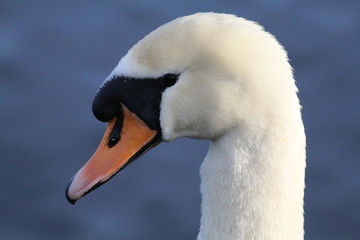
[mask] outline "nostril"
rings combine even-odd
[[[111,148],[117,144],[121,138],[121,133],[123,125],[123,116],[119,114],[116,119],[116,120],[115,124],[111,132],[108,140],[108,144],[107,144],[109,148]]]
[[[109,139],[108,143],[108,147],[111,148],[116,145],[119,140],[120,140],[120,136],[115,136],[117,137],[113,137]]]

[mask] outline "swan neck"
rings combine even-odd
[[[234,239],[272,239],[276,240],[295,239],[303,239],[303,201],[305,160],[304,135],[301,123],[297,128],[291,127],[274,132],[266,131],[260,134],[249,134],[239,130],[230,133],[218,139],[211,142],[209,150],[201,168],[202,214],[200,232],[197,240]]]

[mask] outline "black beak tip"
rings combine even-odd
[[[70,198],[69,194],[68,196],[69,189],[72,183],[73,179],[71,179],[66,188],[65,193],[66,198],[70,204],[75,205],[76,201],[76,200]]]

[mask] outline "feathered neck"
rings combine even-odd
[[[286,124],[280,120],[278,125],[274,124],[271,128],[261,130],[257,129],[237,129],[211,142],[210,148],[201,167],[201,174],[202,212],[200,232],[197,240],[214,240],[224,239],[228,240],[239,239],[248,240],[253,239],[290,240],[298,240],[303,239],[303,204],[305,157],[305,137],[300,114],[296,114],[296,120]]]

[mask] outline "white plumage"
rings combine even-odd
[[[303,207],[305,156],[305,137],[295,83],[285,50],[272,35],[266,32],[258,24],[233,15],[210,13],[199,13],[193,15],[176,19],[158,28],[136,44],[121,60],[108,79],[115,75],[137,77],[158,77],[168,73],[181,73],[178,82],[163,93],[160,110],[160,120],[164,141],[170,141],[181,136],[211,140],[211,146],[201,167],[202,218],[198,240],[270,239],[275,240],[303,240]]]

